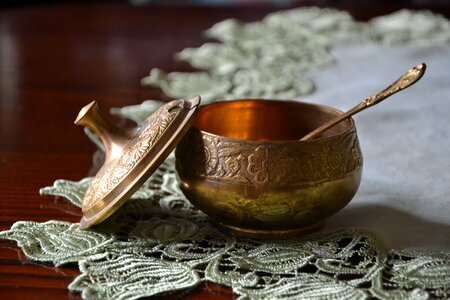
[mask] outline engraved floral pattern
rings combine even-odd
[[[329,181],[342,178],[362,167],[362,158],[356,133],[357,132],[353,130],[338,138],[333,138],[329,141],[318,140],[307,145],[298,145],[288,148],[281,144],[273,143],[262,144],[243,141],[239,142],[233,142],[221,137],[211,136],[206,133],[200,134],[198,130],[192,128],[179,145],[176,152],[177,157],[181,162],[192,161],[196,168],[178,163],[177,168],[181,175],[197,176],[234,183],[241,183],[261,185],[297,185],[307,181]]]
[[[141,125],[139,135],[134,138],[129,144],[121,157],[111,163],[104,165],[93,180],[84,197],[83,211],[89,211],[97,202],[103,198],[120,184],[123,180],[148,152],[154,144],[164,132],[177,115],[179,109],[172,109],[182,104],[182,100],[178,100],[168,105],[163,106]]]

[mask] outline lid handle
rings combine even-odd
[[[111,161],[120,156],[124,148],[129,142],[131,138],[130,134],[132,133],[118,127],[104,119],[101,115],[96,101],[93,101],[82,108],[79,113],[74,123],[77,125],[82,125],[88,128],[98,135],[104,145],[106,157],[106,161]]]

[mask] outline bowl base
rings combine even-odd
[[[242,237],[255,239],[268,240],[277,240],[294,238],[315,232],[319,230],[323,227],[323,222],[318,223],[304,227],[294,229],[278,230],[263,230],[243,228],[224,224],[220,222],[214,221],[213,223],[222,231],[233,235],[238,237]]]

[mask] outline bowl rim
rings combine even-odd
[[[354,119],[351,117],[343,120],[347,120],[350,122],[350,126],[346,130],[336,134],[324,137],[315,138],[310,140],[303,141],[297,140],[285,140],[263,141],[254,140],[248,139],[244,139],[234,138],[216,134],[200,129],[195,126],[195,122],[191,127],[199,131],[203,134],[213,137],[234,141],[242,143],[273,144],[283,144],[298,143],[303,144],[331,140],[335,139],[353,132],[356,134],[356,125]],[[224,104],[231,102],[244,102],[263,101],[277,103],[283,102],[286,103],[301,104],[311,106],[320,107],[328,111],[333,111],[339,114],[344,114],[344,112],[336,108],[327,105],[310,102],[294,100],[275,99],[257,98],[244,98],[240,99],[221,100],[212,102],[201,106],[196,114],[200,114],[202,109],[213,106],[217,105]]]

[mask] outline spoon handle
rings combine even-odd
[[[366,109],[379,103],[385,99],[398,92],[412,85],[418,81],[423,75],[426,69],[426,63],[421,64],[417,65],[408,71],[396,81],[386,88],[378,93],[374,95],[368,97],[364,100],[348,111],[338,117],[331,120],[312,131],[300,139],[300,141],[304,141],[309,140],[315,137],[324,131],[337,124],[343,120],[348,118]]]

